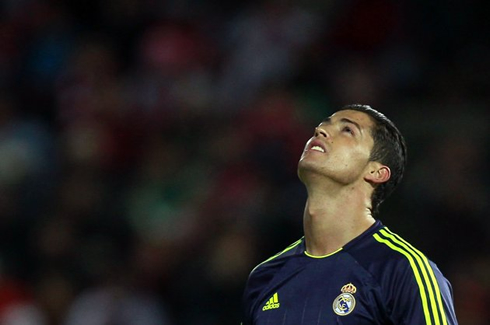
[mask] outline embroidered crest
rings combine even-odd
[[[334,299],[332,307],[335,313],[340,316],[345,316],[349,314],[355,309],[356,301],[353,295],[357,290],[355,286],[351,283],[344,285],[341,289],[341,294]]]

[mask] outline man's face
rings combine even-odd
[[[303,182],[307,181],[309,175],[323,176],[336,181],[342,184],[350,184],[361,178],[368,166],[370,154],[374,143],[371,133],[371,129],[375,125],[370,116],[363,112],[352,110],[343,110],[337,112],[325,120],[316,128],[313,136],[306,144],[298,165],[298,175]]]

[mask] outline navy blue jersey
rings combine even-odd
[[[428,324],[435,325],[458,324],[454,312],[451,286],[433,262],[429,260],[418,250],[377,221],[372,227],[337,251],[326,256],[316,257],[310,255],[306,252],[304,238],[300,239],[281,252],[258,265],[250,274],[244,294],[244,315],[243,325],[270,325],[397,324]]]

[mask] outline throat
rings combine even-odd
[[[306,246],[307,252],[312,255],[319,256],[327,255],[339,250],[345,245],[368,229],[376,221],[371,215],[369,209],[352,209],[353,205],[338,205],[326,204],[322,206],[315,205],[308,200],[305,208],[303,221]]]

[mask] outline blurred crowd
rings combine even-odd
[[[381,208],[380,220],[432,258],[453,284],[457,312],[461,325],[490,324],[490,199],[489,147],[490,97],[488,21],[483,0],[445,2],[377,0],[297,1],[263,0],[259,1],[41,0],[2,0],[0,7],[0,325],[214,325],[239,324],[241,295],[248,274],[255,265],[302,236],[302,211],[306,194],[296,175],[296,163],[315,125],[343,105],[353,103],[370,104],[390,117],[407,137],[410,163],[402,185]]]

